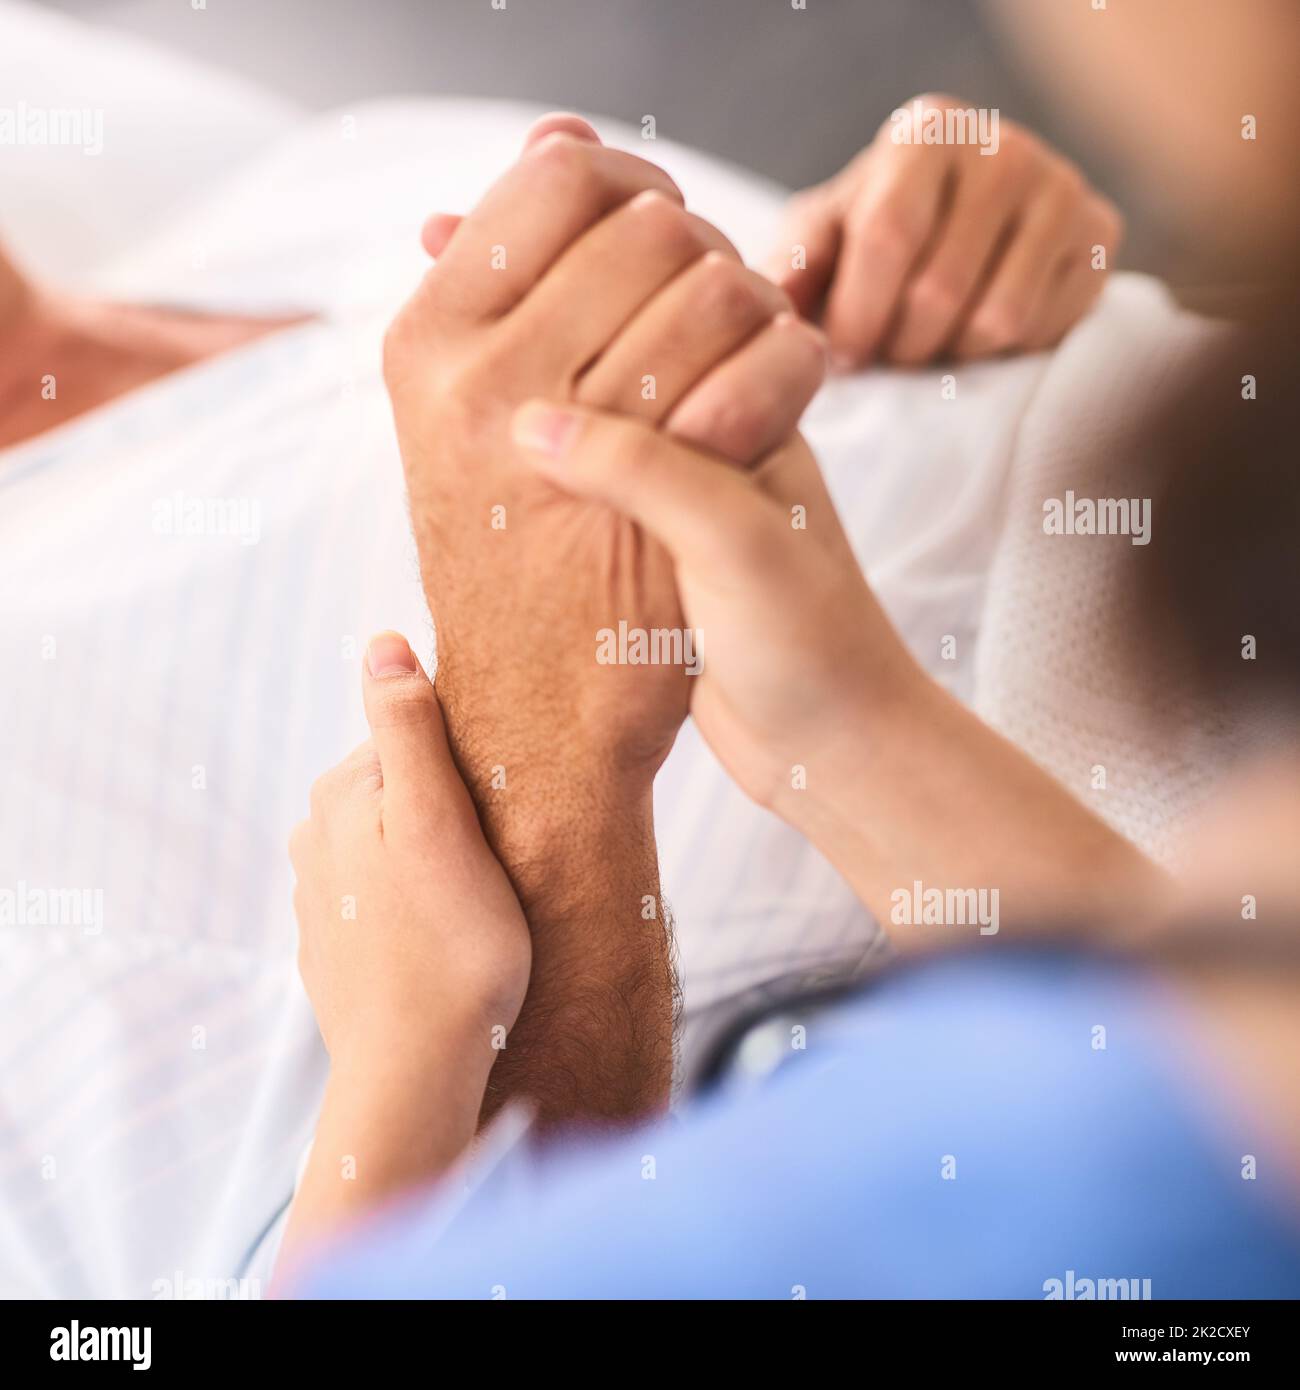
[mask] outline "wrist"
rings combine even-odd
[[[928,750],[946,739],[945,711],[952,702],[901,647],[889,673],[877,672],[871,683],[844,690],[835,705],[819,712],[819,736],[796,755],[792,751],[771,781],[774,791],[767,806],[835,862],[848,849],[856,859],[871,852],[874,828],[887,797],[907,786],[908,767],[926,760]],[[880,829],[887,832],[887,813]]]
[[[493,1019],[488,1003],[466,993],[447,1009],[431,1003],[418,1010],[400,1012],[392,1007],[370,1010],[357,1037],[331,1049],[330,1086],[358,1094],[426,1093],[450,1072],[472,1084],[485,1081],[497,1054],[494,1044],[514,1019]]]
[[[491,1077],[484,1109],[485,1121],[511,1096],[525,1096],[537,1106],[539,1121],[545,1128],[575,1122],[599,1126],[623,1123],[652,1112],[666,1102],[672,1078],[676,989],[668,923],[660,893],[650,785],[591,770],[541,805],[524,796],[497,801],[484,819],[495,848],[514,885],[528,919],[533,948],[528,996]]]

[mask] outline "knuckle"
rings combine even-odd
[[[1116,205],[1107,198],[1099,197],[1096,201],[1097,205],[1096,216],[1102,240],[1112,252],[1123,240],[1126,230],[1125,218]]]
[[[748,459],[763,437],[766,421],[763,407],[750,391],[734,386],[726,390],[713,393],[703,406],[697,424],[697,430],[713,449],[735,459]]]
[[[756,277],[739,263],[719,252],[710,252],[705,257],[700,266],[700,294],[698,305],[701,314],[713,320],[722,319],[729,323],[752,320],[765,310]]]
[[[378,729],[417,726],[430,722],[433,714],[433,701],[432,688],[425,679],[413,677],[387,681],[371,694],[369,709],[369,718],[372,728]],[[365,775],[371,762],[369,758],[360,761],[356,770],[359,775]]]
[[[927,91],[916,96],[913,100],[921,102],[923,106],[946,109],[964,105],[961,99],[950,93],[933,91]]]
[[[1087,190],[1087,184],[1081,170],[1070,161],[1059,157],[1053,157],[1049,167],[1049,177],[1051,181],[1054,196],[1058,205],[1072,207],[1082,202]]]
[[[1028,324],[1028,315],[1024,304],[1010,299],[1003,299],[981,306],[972,320],[972,325],[979,339],[994,350],[999,350],[1013,346],[1023,340]]]
[[[565,200],[582,205],[597,201],[604,190],[604,181],[594,161],[593,152],[599,148],[564,131],[556,131],[544,137],[530,152],[530,158],[537,163],[546,182],[558,190]]]
[[[906,112],[911,112],[918,104],[923,111],[936,108],[943,110],[960,105],[959,100],[950,94],[929,91],[915,94],[899,104],[894,110]],[[893,112],[882,121],[876,132],[877,141],[888,144],[893,144],[892,133],[895,127]]]
[[[850,210],[846,227],[849,237],[860,246],[868,256],[886,263],[895,263],[909,260],[923,240],[925,229],[917,226],[917,219],[898,198],[892,197],[877,205],[859,204]]]
[[[1035,138],[1020,127],[1012,127],[1001,134],[997,151],[993,157],[981,160],[974,167],[988,166],[988,174],[994,186],[1003,189],[1018,186],[1030,178],[1040,162],[1041,150]]]
[[[933,268],[920,274],[907,291],[907,303],[911,311],[928,316],[952,316],[960,309],[962,301],[962,291],[951,274],[943,269]]]
[[[633,214],[639,235],[654,245],[666,248],[670,254],[687,257],[698,252],[704,246],[700,231],[691,215],[675,202],[657,190],[649,190],[628,207]]]
[[[825,334],[805,320],[791,316],[778,324],[784,350],[790,355],[803,379],[810,381],[814,391],[825,376],[828,364],[828,349]]]
[[[408,371],[413,349],[413,313],[409,304],[398,312],[385,331],[382,342],[382,366],[385,383],[390,389],[404,377]]]
[[[591,142],[579,139],[569,131],[555,130],[542,137],[529,151],[529,156],[533,162],[543,165],[551,172],[562,177],[582,178],[591,165],[590,156]]]

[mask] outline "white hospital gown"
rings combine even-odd
[[[464,206],[513,153],[527,116],[509,108],[427,103],[355,110],[356,141],[341,140],[338,118],[323,118],[117,270],[120,291],[228,308],[317,310],[323,319],[185,370],[0,456],[0,745],[0,887],[66,919],[0,926],[0,1294],[150,1297],[165,1280],[223,1280],[265,1267],[266,1237],[282,1218],[323,1084],[325,1058],[296,971],[287,834],[304,813],[310,781],[365,737],[357,664],[370,632],[395,626],[433,654],[378,362],[382,326],[423,264],[414,237],[424,212]],[[855,546],[903,634],[929,668],[968,698],[976,636],[1015,428],[1048,358],[961,370],[955,399],[946,399],[939,372],[872,374],[828,386],[806,423]],[[880,935],[832,869],[791,830],[744,800],[688,725],[656,788],[664,887],[677,919],[688,1017],[769,979],[866,959]],[[655,150],[696,205],[748,250],[761,249],[774,225],[780,198],[759,182],[662,144]],[[168,535],[158,520],[221,503],[245,534]],[[90,889],[103,920],[68,920],[67,889]],[[956,659],[939,659],[944,637],[956,637]]]

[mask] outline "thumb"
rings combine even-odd
[[[740,567],[752,544],[765,530],[772,514],[767,501],[746,472],[632,417],[532,399],[519,407],[512,421],[512,437],[531,464],[563,490],[605,502],[640,525],[663,545],[676,561],[700,570],[710,566]]]
[[[442,255],[455,232],[463,221],[463,215],[448,213],[435,213],[429,217],[423,225],[421,232],[421,243],[427,254],[435,260]]]
[[[363,670],[363,691],[366,714],[384,781],[384,819],[422,816],[427,811],[437,787],[443,783],[451,760],[441,709],[433,686],[403,635],[392,631],[377,634],[368,645]]]
[[[825,297],[839,253],[842,220],[837,199],[826,185],[795,195],[785,221],[782,244],[774,250],[764,265],[763,271],[789,295],[796,310],[806,318],[813,318]]]

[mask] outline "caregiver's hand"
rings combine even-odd
[[[513,1026],[527,987],[531,947],[522,911],[482,833],[473,804],[451,758],[436,692],[403,636],[387,632],[371,640],[363,667],[363,689],[372,738],[314,784],[310,816],[294,830],[289,849],[298,879],[294,902],[300,929],[299,966],[333,1063],[344,1067],[398,1055],[411,1064],[443,1065],[449,1040],[469,1044],[483,1069],[493,1062],[492,1029]]]
[[[373,737],[314,784],[310,818],[295,829],[289,849],[298,879],[294,900],[299,926],[299,968],[331,1059],[330,1074],[312,1155],[296,1198],[287,1240],[288,1249],[410,1184],[438,1175],[454,1161],[473,1137],[491,1070],[519,1013],[529,979],[530,941],[522,909],[481,831],[473,804],[451,760],[436,693],[403,637],[387,632],[370,642],[363,675],[365,706]]]
[[[747,472],[624,417],[533,400],[515,415],[516,446],[536,471],[570,494],[606,503],[637,523],[670,553],[685,615],[702,656],[702,670],[692,681],[691,713],[711,746],[748,796],[786,813],[793,781],[816,786],[847,768],[869,736],[875,708],[905,703],[925,678],[890,626],[860,571],[810,450],[798,433]]]
[[[1077,912],[1079,920],[1104,920],[1116,904],[1126,915],[1158,877],[1148,862],[1023,755],[933,682],[912,660],[876,602],[851,552],[809,450],[797,435],[746,472],[628,419],[553,402],[528,402],[515,417],[516,444],[538,472],[569,492],[620,509],[670,552],[686,618],[698,633],[704,668],[693,684],[692,713],[713,750],[747,793],[801,830],[840,869],[901,946],[954,944],[953,928],[909,920],[900,928],[891,910],[900,889],[911,903],[914,883],[965,890],[997,889],[1010,934]]]
[[[907,103],[883,125],[870,145],[837,176],[793,198],[781,240],[766,269],[803,313],[823,321],[837,365],[858,366],[872,359],[916,366],[942,355],[963,359],[1053,346],[1098,296],[1122,236],[1122,219],[1113,205],[1090,187],[1078,168],[1018,124],[999,118],[995,153],[970,143],[923,143],[925,128],[949,110],[973,110],[950,96],[925,95]],[[1095,265],[1095,246],[1105,248],[1105,266]]]

